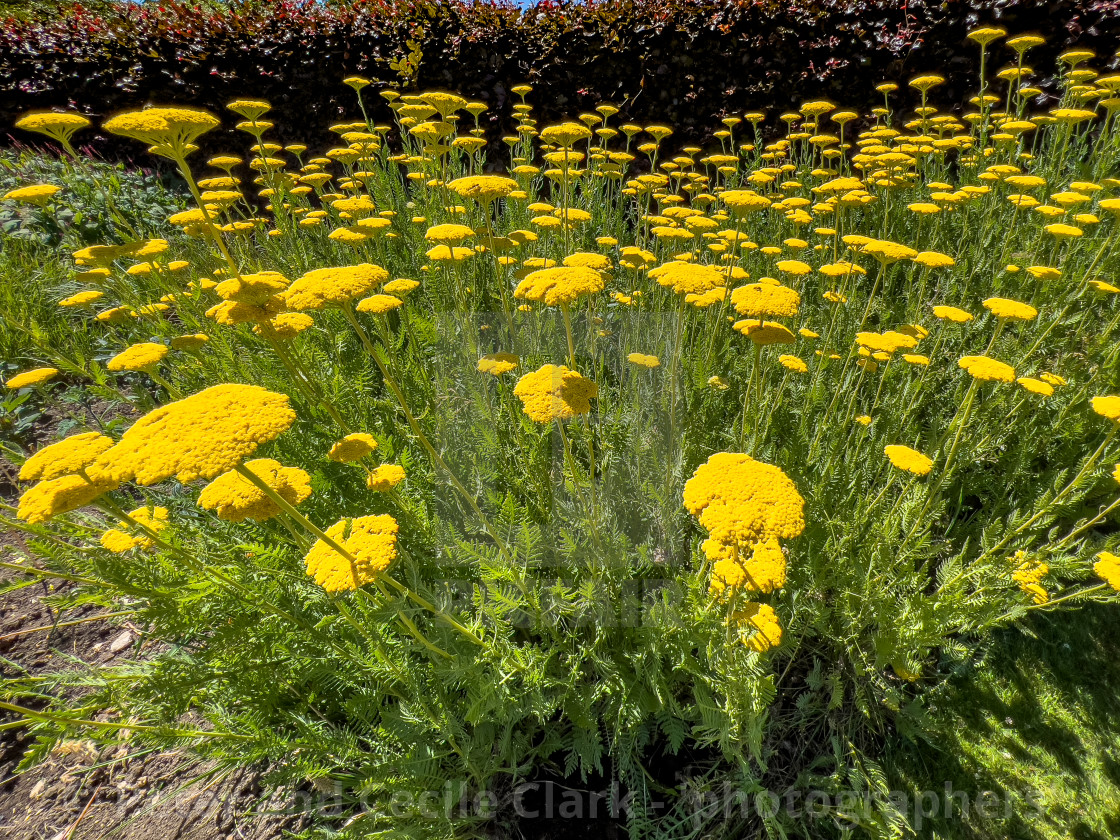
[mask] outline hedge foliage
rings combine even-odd
[[[268,98],[287,141],[321,138],[327,125],[356,109],[338,81],[355,72],[385,81],[401,81],[402,64],[408,87],[452,89],[489,104],[492,134],[498,137],[511,105],[509,87],[528,80],[536,86],[543,121],[576,114],[606,100],[622,104],[625,118],[668,121],[684,139],[724,114],[768,105],[778,108],[823,95],[855,108],[873,104],[873,83],[933,70],[947,74],[951,83],[940,92],[947,101],[964,101],[976,76],[977,51],[966,44],[965,33],[978,23],[994,22],[1016,32],[1040,31],[1050,42],[1031,57],[1037,66],[1049,68],[1056,53],[1073,44],[1100,49],[1105,60],[1120,35],[1120,0],[908,0],[635,0],[573,4],[542,3],[525,11],[503,4],[374,1],[351,5],[325,5],[307,0],[244,0],[224,8],[167,1],[139,6],[123,4],[108,13],[76,5],[55,20],[7,20],[0,31],[0,125],[9,127],[18,115],[31,108],[74,108],[96,117],[147,103],[185,102],[216,111],[236,95]]]

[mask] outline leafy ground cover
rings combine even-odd
[[[989,62],[971,112],[936,110],[938,75],[882,87],[883,106],[863,115],[815,100],[788,114],[728,116],[707,148],[672,145],[673,127],[622,123],[609,103],[564,124],[538,125],[525,87],[504,160],[484,160],[480,105],[447,93],[372,96],[367,79],[347,79],[361,121],[339,124],[324,154],[269,142],[268,102],[230,103],[250,151],[190,165],[194,142],[220,121],[197,109],[150,109],[105,125],[177,164],[191,200],[82,162],[69,140],[84,119],[49,114],[26,123],[58,138],[67,161],[12,160],[4,243],[6,306],[2,338],[10,360],[4,446],[22,481],[3,522],[25,534],[35,560],[5,563],[19,589],[56,581],[56,606],[119,612],[155,643],[144,658],[16,674],[5,682],[5,708],[45,754],[74,735],[191,751],[221,768],[265,766],[267,784],[338,791],[350,835],[430,836],[571,831],[518,816],[519,786],[551,779],[569,790],[616,786],[640,805],[612,825],[633,835],[893,836],[922,828],[912,806],[889,798],[893,784],[921,793],[950,779],[972,793],[991,785],[1016,797],[1010,816],[946,821],[945,831],[1033,836],[1110,831],[1109,697],[1084,677],[1089,659],[1108,685],[1110,649],[1089,642],[1116,602],[1116,298],[1116,75],[1089,69],[1089,52],[1062,56],[1061,100],[1042,110],[1024,58],[1033,43],[984,29],[973,36]],[[696,806],[727,783],[754,798],[755,810],[730,821]],[[827,797],[823,816],[760,808],[757,796]],[[416,803],[442,791],[472,806],[426,814]],[[1088,796],[1058,786],[1077,773],[1094,785]],[[1037,636],[1028,643],[1002,629],[1017,623]],[[1032,796],[1044,814],[1023,817]]]

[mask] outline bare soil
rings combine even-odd
[[[264,796],[258,771],[225,772],[185,752],[153,752],[124,739],[100,748],[91,740],[66,741],[57,746],[46,760],[20,774],[15,771],[34,739],[24,726],[0,730],[0,838],[7,840],[232,840],[274,840],[302,827],[302,821],[286,813],[284,798]],[[139,628],[120,619],[95,620],[104,610],[90,605],[56,615],[44,601],[48,585],[37,583],[0,595],[0,680],[45,674],[80,663],[97,666],[143,658],[155,648]],[[32,563],[20,532],[0,530],[0,558],[5,562]],[[17,468],[0,456],[0,498],[12,505],[18,495]],[[34,446],[49,441],[59,418],[47,411],[32,432]],[[0,586],[29,577],[0,568]],[[17,716],[0,710],[0,725],[16,720]]]

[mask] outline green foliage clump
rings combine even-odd
[[[192,165],[199,140],[221,120],[193,107],[123,113],[103,126],[176,163],[194,200],[162,237],[119,203],[109,247],[74,247],[76,292],[62,301],[69,332],[18,344],[25,358],[145,415],[107,440],[71,437],[30,464],[57,464],[61,477],[30,483],[3,521],[27,532],[41,576],[74,583],[69,599],[123,611],[165,645],[141,662],[8,682],[6,702],[48,744],[77,728],[192,749],[230,764],[267,763],[273,783],[339,788],[350,835],[477,835],[509,821],[526,781],[616,782],[635,799],[626,816],[631,835],[901,836],[914,812],[891,798],[882,745],[892,732],[932,732],[927,705],[992,632],[1033,612],[1117,599],[1116,478],[1118,289],[1107,280],[1120,258],[1115,77],[1087,70],[1088,54],[1064,56],[1062,101],[1037,115],[1011,40],[1016,73],[981,77],[977,111],[958,117],[931,107],[943,78],[928,74],[863,117],[822,101],[805,102],[772,139],[761,113],[725,119],[706,148],[671,143],[672,126],[624,123],[609,102],[560,125],[540,126],[522,86],[504,160],[485,157],[483,104],[440,91],[413,96],[349,76],[363,119],[332,126],[337,138],[323,155],[271,142],[270,103],[245,98],[228,103],[250,151]],[[60,222],[69,192],[10,192],[38,248],[76,245],[80,224]],[[827,821],[779,807],[735,818],[695,806],[727,783],[744,796],[833,796]],[[493,806],[420,810],[427,794]],[[41,406],[57,381],[13,389]],[[87,690],[67,704],[52,689],[77,681]],[[483,174],[500,161],[510,177]]]

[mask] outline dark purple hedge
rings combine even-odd
[[[247,0],[220,11],[172,2],[128,7],[99,16],[76,5],[56,20],[40,22],[5,21],[0,31],[0,133],[28,108],[74,108],[97,117],[148,103],[189,103],[217,111],[234,96],[265,97],[274,103],[279,140],[323,142],[327,124],[357,112],[353,95],[339,80],[355,72],[388,82],[397,78],[388,63],[405,55],[411,38],[424,52],[414,86],[448,88],[490,103],[494,133],[509,125],[510,86],[528,80],[537,87],[531,98],[542,122],[575,114],[605,100],[624,105],[624,118],[676,124],[682,138],[709,132],[720,115],[757,108],[786,109],[814,96],[861,108],[879,101],[872,86],[885,79],[902,81],[921,71],[939,71],[951,81],[937,93],[943,102],[960,102],[974,89],[978,51],[964,36],[976,24],[998,24],[1013,32],[1036,31],[1048,36],[1049,44],[1028,54],[1032,66],[1049,74],[1058,51],[1075,44],[1098,50],[1097,67],[1113,65],[1120,40],[1120,0],[941,0],[737,0],[630,0],[581,4],[542,3],[526,11],[500,4],[370,2],[341,7],[294,0]],[[1010,59],[1009,51],[996,47],[995,68]]]

